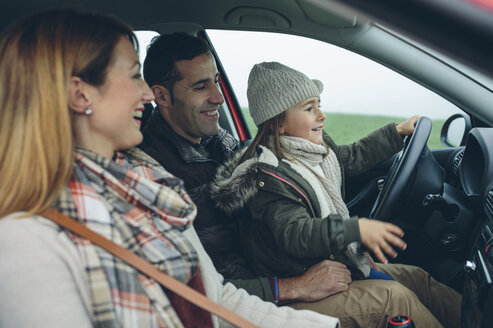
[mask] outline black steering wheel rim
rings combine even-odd
[[[397,209],[403,202],[404,192],[411,179],[413,171],[416,167],[420,157],[426,147],[427,141],[431,132],[432,122],[428,117],[420,117],[417,121],[414,133],[406,138],[403,149],[401,150],[389,171],[389,173],[370,213],[370,218],[390,222],[394,221],[397,213]]]

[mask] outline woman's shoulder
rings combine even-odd
[[[0,236],[3,237],[8,238],[8,236],[16,235],[20,238],[26,234],[46,233],[53,235],[57,234],[59,230],[58,226],[53,222],[39,215],[28,215],[24,212],[15,212],[4,217],[0,219]],[[22,234],[20,233],[22,230]]]
[[[26,216],[26,213],[21,212],[17,212],[0,219],[0,252],[7,256],[9,252],[14,255],[22,253],[27,254],[34,250],[37,252],[50,252],[55,249],[62,252],[68,252],[70,247],[75,247],[70,242],[67,235],[61,230],[57,224],[39,215],[34,215]]]
[[[0,326],[30,327],[34,326],[45,327],[87,327],[91,326],[89,313],[92,313],[89,291],[83,266],[74,244],[70,240],[67,234],[58,228],[56,224],[38,215],[27,216],[23,213],[15,213],[0,219],[0,257],[2,261],[0,268],[0,294],[11,302],[0,302]],[[20,308],[18,304],[24,304]]]
[[[41,263],[46,266],[43,271],[51,272],[53,268],[59,268],[67,265],[74,269],[81,270],[81,262],[75,245],[71,240],[66,232],[60,228],[57,224],[39,215],[34,215],[26,216],[26,213],[17,212],[0,219],[0,257],[2,260],[2,266],[8,263],[13,264],[19,269],[37,263]]]

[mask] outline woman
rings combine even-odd
[[[135,36],[129,27],[114,18],[65,10],[36,14],[19,20],[6,31],[0,45],[0,150],[3,155],[0,161],[0,260],[0,327],[80,327],[103,326],[142,327],[205,327],[218,326],[223,322],[167,291],[157,283],[88,241],[59,227],[52,222],[36,214],[53,207],[149,261],[161,270],[257,324],[263,326],[304,326],[337,327],[339,322],[335,319],[307,311],[299,312],[265,303],[228,284],[222,287],[221,280],[203,249],[191,225],[197,210],[184,190],[182,182],[168,173],[152,159],[134,147],[142,141],[138,119],[146,103],[153,99],[152,92],[141,77]]]
[[[346,305],[352,303],[351,298],[358,298],[354,303],[364,309],[370,308],[395,292],[393,301],[408,304],[401,314],[410,315],[419,327],[442,327],[434,313],[446,327],[460,324],[460,294],[435,281],[425,272],[417,267],[400,265],[387,265],[373,266],[359,249],[362,244],[369,248],[383,264],[387,262],[386,255],[395,258],[397,254],[393,247],[404,250],[406,245],[402,239],[403,231],[393,224],[350,216],[343,199],[344,174],[355,174],[371,167],[402,148],[402,135],[412,134],[417,116],[397,125],[389,124],[350,146],[338,146],[322,131],[326,117],[320,108],[320,94],[324,88],[320,81],[309,79],[305,74],[276,62],[264,62],[254,66],[248,80],[249,111],[260,132],[245,151],[240,153],[218,170],[212,192],[217,201],[217,205],[229,214],[243,213],[240,223],[243,247],[252,267],[261,275],[287,277],[300,276],[311,266],[324,259],[341,261],[351,269],[353,279],[380,279],[401,281],[406,287],[394,281],[353,281],[347,291],[329,298],[323,313],[340,317],[342,325],[352,326],[360,319],[353,315],[355,308]],[[383,315],[391,316],[396,314],[377,309],[368,311],[358,326],[380,327]],[[378,292],[365,292],[365,286],[380,285]]]

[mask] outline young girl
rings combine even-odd
[[[362,244],[372,251],[381,263],[388,263],[385,254],[393,258],[397,255],[393,247],[404,250],[407,244],[401,239],[404,231],[392,224],[365,218],[351,218],[343,199],[344,176],[362,172],[400,150],[403,144],[401,135],[413,134],[416,116],[399,125],[389,124],[351,145],[339,146],[322,130],[326,117],[321,110],[319,97],[324,87],[320,81],[310,79],[302,73],[276,62],[256,64],[250,74],[248,84],[248,96],[250,113],[259,130],[254,140],[246,150],[237,154],[218,171],[211,192],[219,207],[229,214],[238,213],[243,249],[252,266],[259,274],[267,276],[290,277],[301,275],[311,266],[323,259],[335,260],[346,264],[351,271],[353,279],[376,278],[393,278],[409,287],[419,296],[428,287],[429,274],[419,275],[417,267],[398,265],[379,265],[377,269],[360,250]],[[444,309],[454,308],[460,313],[460,296],[449,288],[431,279],[440,291],[437,302],[445,298],[451,302],[447,305],[442,304]],[[413,277],[428,277],[416,283],[414,289],[404,282],[406,275]],[[423,325],[431,328],[437,324],[429,321]]]
[[[321,81],[308,79],[304,74],[275,62],[255,65],[249,77],[248,93],[250,113],[259,130],[257,135],[246,151],[224,166],[218,173],[215,193],[220,207],[230,214],[248,204],[251,220],[242,223],[245,249],[249,250],[252,265],[259,274],[287,277],[301,274],[309,267],[324,258],[343,262],[352,270],[353,278],[367,278],[370,274],[370,264],[360,250],[361,242],[373,252],[381,262],[386,263],[385,252],[393,258],[397,255],[390,245],[405,249],[405,243],[400,239],[404,232],[395,225],[374,220],[351,218],[343,199],[342,191],[344,176],[358,173],[387,158],[402,148],[402,135],[412,134],[417,116],[399,125],[390,124],[351,146],[338,146],[322,131],[326,116],[321,110],[319,96],[323,89]]]

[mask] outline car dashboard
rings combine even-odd
[[[487,128],[476,128],[470,131],[462,160],[458,171],[461,184],[466,196],[474,198],[481,198],[486,197],[488,189],[488,185],[493,183],[493,168],[491,165],[493,158],[493,146],[491,141],[493,137],[493,129]]]
[[[493,306],[493,292],[492,288],[493,266],[493,166],[493,141],[493,128],[476,128],[470,131],[458,170],[460,184],[465,195],[477,210],[478,227],[475,231],[467,261],[463,264],[466,273],[463,291],[462,320],[462,327],[490,327],[493,320],[493,314],[490,310]]]

